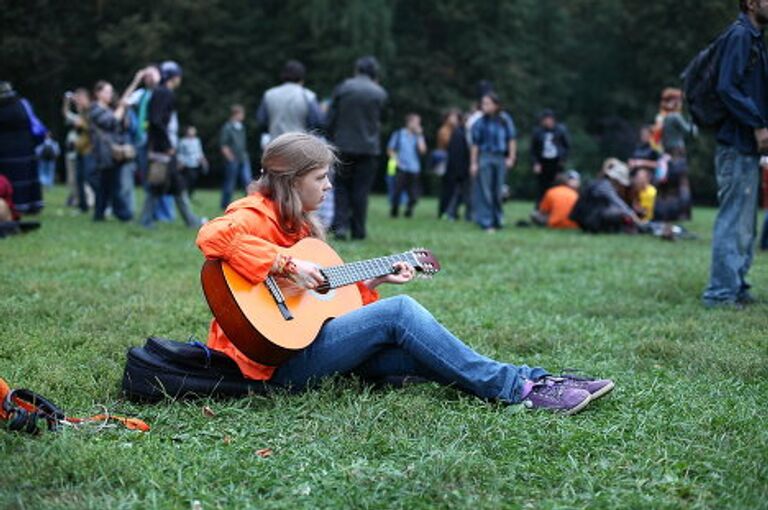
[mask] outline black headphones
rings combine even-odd
[[[9,430],[26,432],[32,434],[37,434],[40,430],[38,424],[38,420],[45,420],[49,431],[56,431],[60,421],[65,419],[65,415],[59,407],[40,395],[25,389],[16,389],[9,392],[4,399],[2,403],[2,409],[8,414],[8,420],[7,427]],[[15,404],[14,399],[22,400],[31,404],[36,407],[36,411],[31,412]]]

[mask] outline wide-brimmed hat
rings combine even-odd
[[[628,166],[621,161],[615,158],[610,158],[605,161],[602,168],[604,174],[611,179],[616,181],[623,186],[630,186],[630,174]]]
[[[14,97],[16,94],[13,88],[11,83],[7,81],[0,81],[0,99],[6,99],[4,98]]]

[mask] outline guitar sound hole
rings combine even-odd
[[[315,289],[315,291],[319,294],[324,295],[328,293],[331,290],[329,284],[325,283]]]

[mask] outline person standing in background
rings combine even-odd
[[[114,107],[114,90],[111,84],[105,81],[98,81],[94,88],[95,103],[91,107],[89,120],[90,134],[94,150],[95,167],[98,172],[98,186],[96,190],[96,202],[94,210],[94,221],[104,221],[107,206],[111,206],[113,215],[121,221],[130,221],[133,217],[133,161],[136,150],[130,143],[128,130],[130,126],[127,114],[127,100],[141,80],[144,71],[140,70],[136,74],[132,82]],[[133,156],[126,155],[125,151],[131,151]],[[122,150],[114,150],[118,146]]]
[[[284,66],[280,76],[284,84],[269,89],[265,93],[257,112],[257,122],[262,129],[268,131],[271,140],[284,133],[295,131],[308,131],[319,128],[323,125],[323,116],[315,93],[304,87],[306,68],[302,63],[296,60],[289,60]]]
[[[190,198],[192,197],[199,175],[208,173],[209,164],[204,154],[202,144],[200,139],[197,135],[197,131],[196,127],[191,125],[186,128],[184,137],[180,140],[178,150],[178,161],[182,175],[186,182],[187,188]]]
[[[61,152],[59,144],[55,139],[50,131],[46,133],[44,141],[34,149],[37,160],[38,177],[42,186],[47,188],[51,188],[55,181],[55,176],[58,157],[60,156]]]
[[[87,89],[80,87],[72,93],[65,93],[62,110],[66,123],[74,128],[76,135],[74,146],[76,154],[76,174],[75,179],[77,204],[81,212],[86,213],[94,202],[95,191],[98,186],[98,177],[94,164],[93,147],[90,135],[89,116],[91,105],[91,95]]]
[[[76,164],[77,166],[77,153],[75,145],[77,138],[77,132],[73,129],[67,131],[65,146],[65,155],[64,159],[65,165],[65,180],[69,193],[66,202],[67,207],[73,207],[77,205]]]
[[[539,125],[533,132],[530,151],[533,164],[533,172],[538,178],[537,204],[540,202],[547,190],[553,186],[556,175],[562,173],[569,153],[570,143],[567,131],[563,125],[558,123],[554,111],[546,109],[539,115]]]
[[[421,168],[420,156],[426,154],[427,148],[423,133],[420,116],[414,113],[409,113],[405,118],[405,127],[393,132],[388,142],[388,153],[390,157],[395,159],[397,164],[396,183],[394,194],[395,199],[392,204],[390,215],[395,219],[399,214],[400,196],[404,191],[408,198],[407,206],[404,217],[412,217],[414,208],[418,200],[420,184],[419,179]]]
[[[136,119],[135,136],[137,155],[136,161],[138,173],[145,190],[145,195],[149,195],[149,187],[147,180],[149,170],[148,147],[149,113],[149,107],[153,92],[161,80],[160,70],[156,65],[150,64],[144,69],[143,78],[143,87],[138,89],[128,98],[128,102],[133,108]],[[172,195],[164,195],[156,203],[152,218],[157,221],[170,222],[174,221],[173,199]]]
[[[160,68],[162,79],[160,85],[154,90],[149,107],[148,145],[150,157],[167,166],[164,182],[149,186],[150,192],[146,199],[140,219],[142,226],[150,229],[153,225],[153,213],[157,203],[166,192],[173,195],[177,208],[187,227],[198,228],[205,220],[198,217],[193,213],[185,183],[178,170],[176,159],[176,150],[178,143],[178,121],[174,91],[182,84],[182,69],[175,61],[165,61]]]
[[[677,221],[681,219],[691,219],[692,197],[688,175],[688,167],[686,145],[686,136],[696,136],[698,131],[695,125],[684,117],[682,111],[682,91],[669,88],[663,109],[667,112],[662,122],[661,141],[664,154],[668,156],[665,160],[667,169],[662,178],[658,180],[660,194],[659,199],[660,216],[666,221]]]
[[[330,137],[340,151],[340,165],[335,176],[335,206],[333,228],[336,239],[346,240],[351,233],[352,239],[363,240],[367,235],[366,226],[369,194],[375,178],[378,158],[381,152],[380,132],[381,126],[381,117],[388,97],[386,91],[377,83],[379,68],[377,60],[372,56],[359,58],[355,65],[355,76],[346,80],[337,87],[333,94],[327,118],[327,126]]]
[[[238,182],[244,191],[252,180],[252,174],[247,146],[246,131],[243,123],[245,118],[245,110],[242,105],[236,104],[231,107],[229,119],[221,129],[219,141],[221,152],[225,160],[225,166],[224,179],[222,184],[221,209],[225,210],[232,200],[232,195]]]
[[[35,148],[43,139],[47,130],[35,115],[29,102],[17,94],[9,82],[0,81],[0,174],[5,175],[13,190],[13,198],[15,205],[15,210],[22,214],[35,214],[43,208],[42,190],[38,176],[35,158]]]
[[[445,218],[456,221],[459,217],[459,207],[464,203],[464,216],[466,221],[471,221],[472,217],[471,199],[472,183],[470,176],[470,145],[467,140],[464,120],[459,115],[459,121],[451,136],[447,150],[447,157],[446,172],[443,178],[443,183],[441,201],[445,199],[443,212]]]
[[[713,231],[711,268],[709,282],[702,296],[704,306],[733,305],[740,306],[754,302],[746,276],[752,264],[756,234],[760,155],[768,155],[768,58],[764,38],[764,30],[768,24],[768,0],[740,0],[741,13],[737,22],[723,39],[717,90],[727,112],[725,120],[718,129],[715,161],[718,190],[719,208]]]
[[[483,114],[472,126],[472,139],[470,173],[475,178],[473,208],[476,222],[485,232],[492,233],[503,226],[503,217],[502,196],[507,170],[513,168],[516,162],[517,152],[516,129],[512,117],[502,109],[500,100],[496,94],[492,92],[482,98],[481,107]]]
[[[441,178],[440,195],[438,203],[438,218],[442,218],[444,215],[454,190],[455,182],[452,178],[448,177],[448,151],[453,132],[459,127],[462,121],[460,109],[452,108],[445,114],[441,126],[438,130],[436,140],[436,148],[433,153],[433,157],[438,160],[443,159],[438,164],[443,166],[443,172],[439,174]]]

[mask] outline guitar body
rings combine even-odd
[[[287,280],[280,278],[276,279],[285,297],[285,303],[293,318],[286,320],[265,283],[253,284],[244,278],[225,262],[218,260],[206,260],[201,273],[202,286],[208,303],[217,321],[226,335],[238,349],[249,358],[259,363],[270,366],[278,366],[300,350],[311,344],[326,321],[361,307],[362,299],[356,284],[332,289],[324,294],[299,288]],[[328,267],[343,264],[342,260],[330,246],[317,239],[307,237],[284,251],[293,258],[311,261],[322,267]]]

